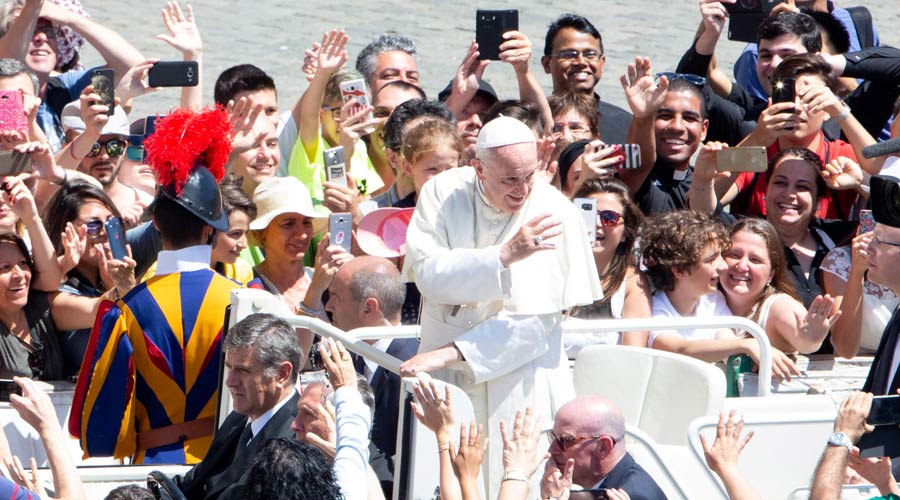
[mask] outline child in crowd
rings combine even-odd
[[[405,134],[401,150],[402,154],[401,166],[404,172],[409,178],[413,179],[416,194],[420,192],[423,186],[428,180],[446,170],[459,166],[463,155],[462,145],[455,129],[449,122],[438,120],[428,120],[416,126]]]

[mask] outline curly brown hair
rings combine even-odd
[[[696,211],[678,210],[655,214],[646,219],[641,231],[641,239],[642,257],[645,273],[657,290],[672,292],[675,288],[675,271],[690,272],[700,264],[705,249],[712,243],[720,253],[730,248],[730,238],[724,226],[713,216]]]

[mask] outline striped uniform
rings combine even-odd
[[[71,412],[69,429],[73,436],[80,438],[85,457],[94,456],[134,457],[134,463],[199,463],[206,454],[212,441],[212,433],[145,450],[138,447],[138,433],[206,418],[214,418],[218,396],[218,380],[225,309],[230,300],[230,292],[240,285],[208,269],[157,276],[137,286],[98,319],[81,370]]]

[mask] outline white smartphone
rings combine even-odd
[[[338,146],[334,148],[326,149],[323,153],[327,181],[333,183],[345,186],[347,185],[345,154],[343,146]]]
[[[597,206],[597,200],[592,198],[575,198],[573,202],[579,210],[583,218],[588,239],[591,246],[593,246],[596,240],[596,228]]]
[[[366,83],[364,79],[355,79],[339,83],[339,86],[341,93],[343,103],[345,104],[351,100],[356,100],[361,106],[370,106],[371,104]],[[370,112],[367,116],[367,120],[372,120],[372,113]]]

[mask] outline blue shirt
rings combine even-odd
[[[62,111],[66,104],[78,99],[83,89],[91,83],[92,70],[74,70],[52,77],[48,83],[46,94],[42,98],[36,117],[39,126],[45,134],[53,151],[58,152],[64,143],[64,134],[60,118]]]
[[[40,496],[6,478],[7,477],[0,476],[0,500],[40,500]]]

